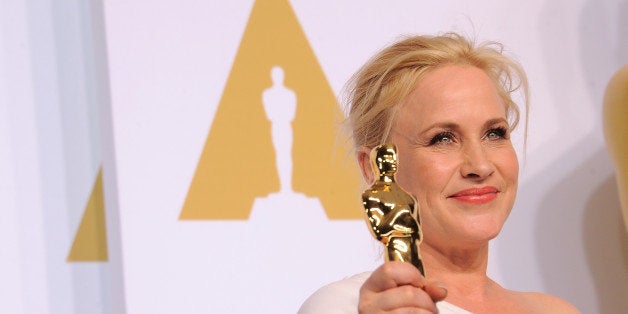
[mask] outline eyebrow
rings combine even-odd
[[[488,120],[484,125],[484,127],[486,127],[502,123],[504,123],[508,125],[508,121],[505,118],[501,117],[500,118],[496,118]]]
[[[455,123],[451,122],[437,122],[424,129],[417,134],[421,134],[427,131],[436,128],[440,128],[450,130],[455,130],[459,128],[459,125]],[[508,124],[507,120],[505,118],[501,117],[499,118],[495,118],[487,120],[482,127],[486,128],[497,124],[504,123]]]

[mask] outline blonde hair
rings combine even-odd
[[[511,129],[515,128],[520,118],[519,106],[512,100],[511,95],[521,88],[527,114],[528,108],[528,85],[526,76],[520,64],[503,54],[503,46],[496,42],[486,42],[478,45],[455,33],[448,33],[440,36],[411,36],[395,43],[379,52],[364,65],[350,80],[346,88],[346,104],[348,115],[345,121],[345,128],[356,149],[364,146],[371,148],[385,143],[388,138],[399,106],[412,91],[418,80],[429,71],[444,65],[455,64],[462,64],[474,66],[484,71],[494,83],[504,104],[508,121]]]

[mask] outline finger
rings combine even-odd
[[[448,292],[446,287],[443,283],[436,281],[427,281],[423,289],[430,297],[434,302],[443,301],[446,297]]]
[[[403,262],[398,262],[386,262],[373,272],[361,288],[363,289],[378,292],[404,285],[411,285],[422,289],[425,284],[425,279],[416,268],[412,264]]]
[[[433,312],[436,312],[436,306],[430,295],[420,288],[415,287],[411,285],[406,285],[390,289],[378,294],[378,307],[386,311],[391,311],[402,308],[410,308],[421,309]]]

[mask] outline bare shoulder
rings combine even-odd
[[[581,313],[576,307],[569,302],[565,300],[558,297],[547,294],[540,293],[534,292],[516,292],[529,304],[530,308],[534,308],[534,313],[548,313],[573,314]]]

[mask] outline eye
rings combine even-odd
[[[430,141],[430,145],[441,144],[446,144],[454,142],[455,138],[453,133],[449,132],[443,132],[434,136]]]
[[[502,127],[498,127],[496,128],[491,129],[486,133],[485,137],[489,140],[491,140],[506,139],[508,136],[508,131],[506,128]]]

